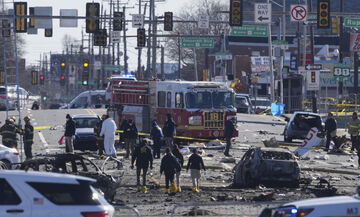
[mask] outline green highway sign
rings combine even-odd
[[[353,27],[355,28],[360,27],[360,18],[345,17],[344,20],[344,24],[343,22],[344,27]]]
[[[104,70],[107,71],[124,71],[124,68],[122,66],[114,65],[104,65]]]
[[[267,26],[259,25],[244,25],[242,26],[234,26],[232,27],[231,36],[241,36],[258,37],[267,37],[268,35],[268,30]]]
[[[307,21],[316,21],[317,19],[317,15],[307,15],[307,19],[306,17]]]
[[[182,38],[181,45],[182,48],[214,48],[214,39],[212,38]]]

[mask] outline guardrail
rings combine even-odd
[[[114,205],[115,210],[115,215],[116,217],[123,216],[129,217],[131,216],[135,216],[139,217],[141,216],[138,210],[135,208],[129,206],[123,205],[119,206],[121,205]],[[118,210],[122,210],[122,212],[121,213],[117,212],[116,211]],[[126,212],[123,212],[124,211]]]
[[[286,202],[284,201],[278,201],[274,202],[268,201],[270,202],[220,202],[202,203],[198,203],[176,204],[171,211],[171,217],[180,216],[254,216],[258,217],[263,208],[271,206],[280,205]]]

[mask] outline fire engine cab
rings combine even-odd
[[[113,79],[111,86],[111,97],[110,106],[108,112],[120,126],[123,119],[130,119],[134,120],[139,132],[149,132],[152,120],[156,120],[160,127],[164,125],[168,112],[172,117],[177,126],[176,131],[176,136],[196,138],[207,138],[211,139],[218,138],[224,138],[224,133],[225,121],[228,119],[236,118],[236,110],[234,106],[234,91],[223,83],[213,82],[168,81],[150,80],[152,81],[134,81]],[[236,130],[235,136],[238,134]]]

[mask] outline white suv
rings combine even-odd
[[[16,169],[16,168],[20,162],[19,153],[16,148],[10,148],[0,144],[0,160],[4,165],[6,169]]]
[[[34,172],[2,170],[0,173],[0,216],[35,217],[65,217],[69,216],[74,217],[113,217],[114,213],[114,207],[107,203],[105,200],[90,184],[96,181],[85,177],[64,174],[41,172]]]

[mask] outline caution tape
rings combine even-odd
[[[49,129],[53,127],[51,126],[37,126],[39,127],[34,127],[35,130],[45,129]]]

